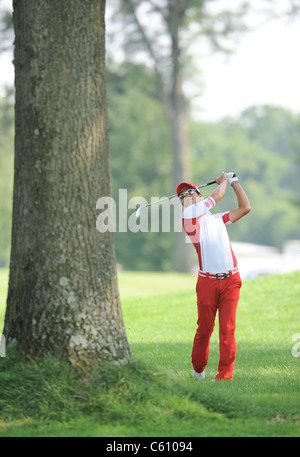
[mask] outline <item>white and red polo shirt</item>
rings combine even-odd
[[[229,211],[224,213],[212,214],[209,210],[215,206],[215,200],[211,197],[210,197],[198,203],[191,205],[184,209],[182,216],[183,227],[185,231],[190,238],[198,254],[199,266],[200,271],[211,274],[226,273],[237,267],[237,261],[231,246],[227,230],[225,226],[232,223],[229,218]]]

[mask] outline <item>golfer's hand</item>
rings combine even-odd
[[[226,181],[227,183],[229,182],[227,174],[224,172],[222,172],[221,176],[216,178],[215,179],[216,182],[219,186],[222,182]]]
[[[232,186],[234,183],[239,182],[238,178],[235,174],[234,172],[228,172],[227,174],[226,172],[228,180],[230,185]]]

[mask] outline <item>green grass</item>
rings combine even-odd
[[[299,306],[300,302],[300,272],[260,278],[243,283],[237,315],[237,356],[233,382],[209,382],[216,374],[218,359],[218,323],[212,336],[206,381],[196,381],[191,378],[190,356],[193,337],[196,326],[195,277],[188,275],[122,272],[118,277],[125,323],[134,360],[124,367],[105,363],[95,369],[89,382],[84,382],[71,373],[66,365],[49,356],[41,360],[25,360],[14,347],[7,352],[7,358],[0,358],[0,436],[111,436],[187,437],[210,436],[298,436],[300,432],[300,358],[292,357],[293,335],[300,332]],[[7,271],[0,274],[0,330],[3,324],[7,278]]]

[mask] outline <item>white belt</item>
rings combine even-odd
[[[230,271],[226,273],[210,274],[210,273],[199,270],[198,273],[199,276],[208,278],[209,279],[225,279],[233,275],[239,271],[237,266],[232,270],[228,270]]]

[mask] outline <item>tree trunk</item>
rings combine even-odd
[[[190,180],[188,149],[187,116],[184,97],[182,92],[182,88],[179,82],[174,91],[173,91],[171,104],[172,106],[172,114],[170,118],[170,127],[172,143],[172,178],[173,188],[176,190],[177,185],[181,182]],[[185,236],[184,232],[175,233],[175,252],[174,267],[177,272],[188,272],[190,269],[190,251],[185,242]]]
[[[114,245],[112,232],[99,233],[96,229],[96,202],[100,197],[112,195],[109,157],[105,73],[105,26],[104,22],[105,0],[70,0],[66,2],[59,0],[14,0],[16,106],[15,111],[15,163],[12,240],[9,287],[4,333],[8,345],[15,339],[26,354],[37,355],[50,352],[69,361],[76,368],[86,370],[103,359],[126,362],[131,356],[124,328],[118,289]]]
[[[188,126],[187,107],[182,85],[182,74],[180,62],[179,29],[180,19],[180,8],[176,2],[170,3],[169,29],[172,45],[172,66],[173,64],[172,78],[173,84],[170,96],[169,111],[169,121],[171,134],[172,154],[172,178],[173,188],[176,189],[177,185],[181,182],[190,180],[190,164],[188,148]],[[174,267],[176,271],[183,272],[188,272],[190,269],[190,251],[185,242],[185,232],[180,233],[175,233],[175,252]]]

